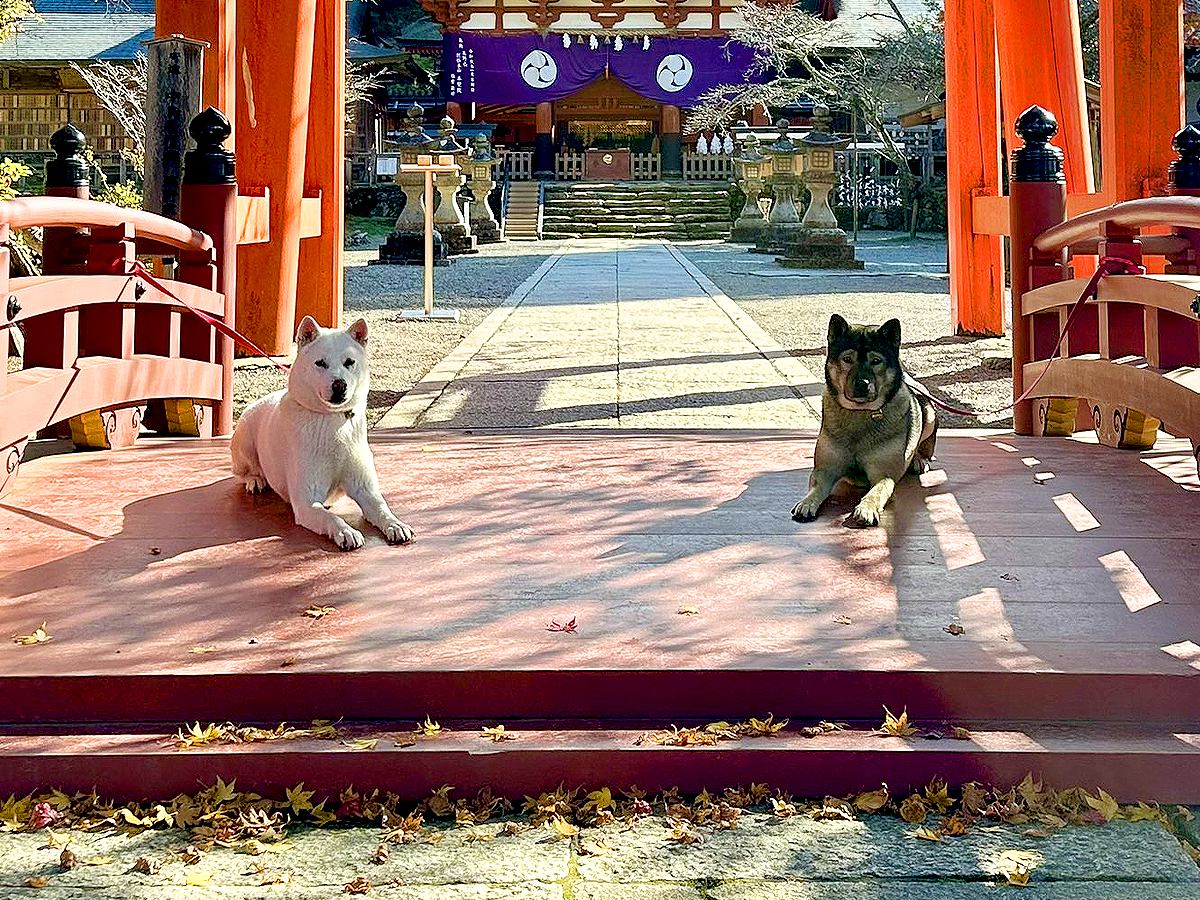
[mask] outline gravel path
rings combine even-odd
[[[860,235],[858,256],[868,263],[863,273],[827,272],[799,272],[778,267],[771,256],[750,253],[743,244],[693,243],[681,247],[686,256],[754,319],[756,323],[807,365],[819,377],[823,377],[824,346],[829,315],[837,311],[852,322],[879,323],[893,316],[902,319],[904,343],[902,358],[908,370],[937,396],[956,405],[977,410],[998,409],[1012,400],[1010,366],[998,369],[983,365],[984,355],[1009,355],[1009,339],[982,339],[951,335],[945,240],[925,235],[914,240],[903,234],[874,232]],[[1008,426],[1012,415],[968,417],[939,413],[943,424],[953,426]]]
[[[435,297],[439,306],[458,308],[461,314],[459,323],[404,322],[399,319],[399,310],[421,308],[422,267],[366,265],[376,251],[347,251],[346,256],[346,292],[344,318],[347,323],[361,316],[367,320],[370,332],[369,351],[372,387],[368,403],[368,423],[373,426],[389,408],[534,271],[556,249],[553,243],[484,245],[479,254],[456,258],[450,266],[438,268],[435,274]],[[247,360],[240,363],[235,375],[235,417],[252,400],[284,386],[285,376],[264,362]]]

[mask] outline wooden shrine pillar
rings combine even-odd
[[[461,102],[453,101],[447,101],[445,105],[445,115],[449,117],[458,125],[463,124],[464,120]]]
[[[749,121],[749,125],[757,127],[771,124],[766,106],[762,104],[756,104],[750,109]]]
[[[553,108],[551,102],[541,102],[536,105],[535,112],[535,145],[533,163],[533,174],[536,179],[553,180],[555,176],[555,163],[552,131],[553,125]]]
[[[1166,192],[1166,172],[1174,157],[1171,147],[1172,137],[1181,129],[1184,119],[1182,0],[1100,0],[1101,118],[1102,189],[1110,203]]]
[[[237,19],[241,82],[237,107],[236,148],[240,183],[251,195],[269,189],[269,242],[243,246],[239,254],[237,326],[272,356],[290,353],[295,328],[302,210],[309,129],[310,92],[313,86],[313,52],[318,0],[240,0]]]
[[[675,179],[683,177],[682,162],[681,119],[679,107],[663,103],[661,110],[661,174],[663,178]]]
[[[1010,152],[1020,146],[1013,125],[1023,111],[1037,104],[1054,114],[1059,126],[1058,138],[1065,150],[1067,188],[1070,193],[1089,193],[1095,190],[1090,135],[1087,119],[1079,25],[1076,0],[993,0],[1006,142]]]
[[[993,0],[974,0],[970,2],[946,4],[945,17],[946,93],[946,121],[954,152],[948,154],[948,232],[952,326],[957,333],[1004,334],[1004,279],[1001,240],[998,236],[974,234],[972,203],[975,196],[998,196],[1000,184],[1000,125],[998,115],[998,87]]]
[[[160,0],[156,5],[155,27],[156,37],[163,38],[176,34],[209,44],[203,55],[203,92],[202,107],[210,106],[222,110],[234,110],[239,73],[236,45],[236,0]]]
[[[316,0],[316,21],[304,181],[304,196],[320,198],[320,235],[301,239],[295,321],[289,330],[288,339],[303,315],[312,315],[321,326],[338,327],[341,321],[344,289],[343,271],[345,184],[345,105],[344,88],[345,52],[345,0]]]

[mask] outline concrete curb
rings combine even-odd
[[[793,356],[766,332],[707,276],[686,257],[679,248],[670,243],[663,243],[667,250],[740,331],[755,348],[772,366],[796,396],[806,404],[819,421],[820,415],[819,399],[824,389],[823,383],[810,372],[799,359]]]
[[[470,361],[501,327],[515,308],[519,306],[552,268],[568,251],[564,248],[547,259],[522,284],[463,339],[461,343],[438,363],[399,400],[381,419],[372,430],[395,428],[413,428]]]

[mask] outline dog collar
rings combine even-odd
[[[875,421],[880,421],[884,419],[884,414],[882,409],[878,410],[872,411],[870,418]]]
[[[351,410],[344,413],[346,420],[351,420],[354,416],[354,412],[355,411]]]

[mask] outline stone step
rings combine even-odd
[[[1193,741],[1194,723],[968,722],[969,740],[879,738],[871,722],[850,720],[846,729],[805,738],[799,728],[817,720],[794,721],[769,738],[723,741],[710,748],[665,745],[645,740],[646,729],[602,723],[550,722],[526,726],[499,715],[484,720],[486,724],[504,718],[514,741],[481,744],[479,721],[439,719],[445,730],[435,739],[398,740],[397,735],[412,734],[412,720],[369,722],[354,727],[353,738],[373,742],[371,751],[356,750],[339,741],[308,738],[174,749],[174,726],[126,730],[104,723],[60,728],[50,737],[36,729],[7,728],[0,752],[0,793],[19,795],[49,785],[70,793],[98,788],[103,796],[166,798],[213,781],[214,772],[241,790],[275,796],[288,773],[301,773],[306,786],[323,799],[358,783],[394,792],[407,802],[427,797],[433,784],[451,783],[467,794],[487,785],[500,796],[537,795],[557,784],[624,787],[633,782],[653,794],[676,786],[687,795],[717,786],[762,782],[800,797],[844,796],[877,788],[884,779],[897,799],[939,777],[954,787],[971,781],[1015,786],[1030,772],[1052,787],[1101,786],[1122,804],[1152,798],[1167,803],[1200,803],[1200,747]],[[921,726],[947,736],[956,721],[924,720]],[[705,722],[675,718],[676,726],[703,726]],[[1181,851],[1180,871],[1196,876]]]
[[[576,222],[635,224],[651,222],[661,222],[667,224],[713,223],[729,223],[728,215],[717,215],[701,213],[681,213],[673,214],[656,211],[634,214],[625,213],[619,214],[609,214],[602,212],[592,212],[566,216],[558,211],[547,211],[543,217],[544,224],[568,224]]]

